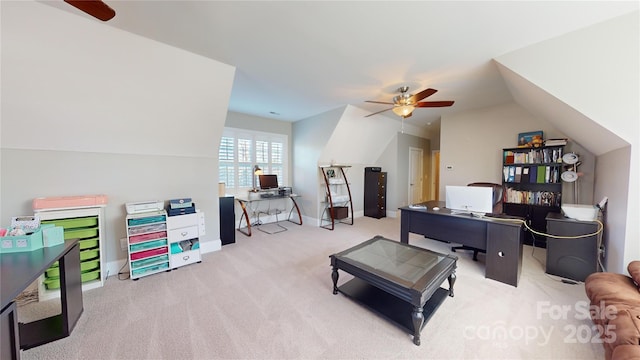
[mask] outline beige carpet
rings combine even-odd
[[[586,302],[583,284],[567,285],[544,273],[544,249],[526,247],[522,274],[518,288],[484,278],[484,254],[474,263],[469,252],[459,252],[455,297],[447,298],[423,329],[421,346],[414,345],[409,334],[342,295],[333,295],[329,256],[379,234],[392,239],[399,239],[399,219],[356,218],[355,226],[340,224],[332,231],[306,225],[284,224],[290,230],[272,236],[256,230],[251,238],[236,232],[236,243],[224,246],[221,251],[204,255],[202,263],[132,281],[109,277],[104,287],[84,293],[84,312],[70,337],[22,352],[22,359],[369,359],[602,359],[604,353],[590,320],[584,318]],[[20,321],[48,314],[59,305],[53,301],[27,304],[19,309]],[[450,245],[412,235],[409,243],[441,252],[449,252]],[[340,284],[351,278],[347,273],[340,272]]]

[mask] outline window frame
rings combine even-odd
[[[248,181],[248,170],[252,175],[254,166],[257,165],[262,169],[264,174],[277,174],[279,186],[287,186],[288,180],[289,157],[288,148],[288,138],[287,134],[272,133],[254,130],[225,127],[222,134],[218,150],[218,176],[219,182],[224,182],[226,192],[235,195],[251,190],[253,186],[253,181]],[[222,147],[225,143],[225,138],[231,138],[233,146],[232,151],[233,159],[229,160],[227,155],[221,158],[221,154],[228,155],[230,151],[221,152]],[[240,148],[238,144],[243,140],[250,140],[244,142],[251,145],[243,148],[244,157],[240,156]],[[262,158],[258,159],[259,152],[257,147],[260,143],[263,150],[266,143],[267,154],[263,153]],[[228,181],[229,175],[233,177],[232,182]],[[257,177],[254,184],[259,188]]]

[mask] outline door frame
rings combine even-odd
[[[419,202],[423,201],[424,197],[424,150],[421,148],[413,147],[409,147],[409,151],[408,182],[408,205],[418,203],[413,201],[412,194],[413,196],[412,187],[412,174],[413,170],[412,154],[417,153],[418,155],[418,163],[419,165],[418,174],[420,174],[419,178],[420,200]]]
[[[432,150],[431,155],[431,182],[430,187],[431,189],[432,199],[439,202],[439,194],[440,162],[440,150]]]

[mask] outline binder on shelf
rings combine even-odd
[[[537,183],[545,183],[545,177],[546,171],[545,166],[538,166],[537,169]]]
[[[514,182],[515,180],[515,166],[510,166],[509,169],[508,179],[507,182]]]
[[[546,166],[545,169],[545,183],[550,183],[550,172],[551,168],[548,166]]]
[[[530,169],[530,173],[529,178],[530,183],[536,183],[537,181],[537,166],[532,166]]]
[[[528,167],[524,167],[522,171],[522,175],[521,182],[524,183],[529,183],[529,176],[530,168]]]
[[[521,182],[522,174],[522,167],[518,166],[515,170],[515,181],[516,183],[520,183]]]

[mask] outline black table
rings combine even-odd
[[[414,344],[420,345],[420,331],[435,311],[448,295],[454,297],[453,288],[456,278],[455,273],[457,257],[438,253],[422,248],[409,245],[387,239],[381,236],[377,236],[354,247],[330,256],[332,268],[333,294],[340,292],[364,305],[388,319],[412,335]],[[338,270],[343,270],[355,277],[338,288]],[[439,288],[446,278],[450,289]]]
[[[469,214],[453,214],[450,209],[445,208],[445,202],[431,201],[422,204],[425,208],[401,207],[401,231],[400,238],[402,243],[408,244],[409,233],[421,234],[428,238],[453,243],[465,245],[484,250],[486,251],[485,277],[517,287],[522,267],[524,233],[523,220],[517,217],[505,216],[501,218],[479,217]],[[438,211],[432,209],[439,206]]]
[[[0,254],[0,286],[1,304],[0,325],[1,343],[0,359],[20,359],[20,349],[27,349],[69,336],[72,330],[83,312],[83,307],[79,245],[77,240],[67,240],[62,244],[26,252]],[[60,271],[61,313],[47,318],[28,323],[17,323],[17,309],[14,299],[50,267],[58,260]]]

